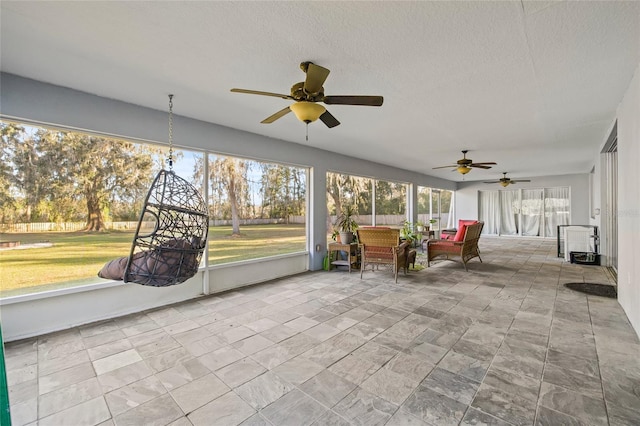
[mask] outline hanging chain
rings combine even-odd
[[[172,97],[173,99],[173,94],[169,94],[169,145],[170,143],[168,159],[169,169],[171,172],[173,168],[173,114],[172,110],[173,106]]]

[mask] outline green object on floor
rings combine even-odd
[[[2,328],[0,323],[0,425],[5,426],[10,426],[11,424],[7,382],[6,373],[5,359],[4,354],[4,342],[2,338]]]
[[[329,257],[327,256],[326,255],[323,259],[323,269],[326,271],[330,270],[329,269]]]

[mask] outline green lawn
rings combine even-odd
[[[44,242],[51,242],[51,247],[14,250],[0,250],[0,290],[3,297],[20,294],[99,282],[103,281],[95,275],[108,260],[128,255],[133,235],[132,231],[112,231],[103,233],[88,233],[80,232],[20,233],[0,234],[0,241],[20,241],[21,245]],[[241,236],[231,237],[231,226],[211,227],[209,231],[210,245],[209,260],[211,264],[219,264],[305,250],[305,225],[254,225],[241,227]]]
[[[305,250],[305,225],[262,225],[244,226],[240,228],[241,236],[231,236],[231,226],[210,227],[209,232],[209,261],[210,265],[246,260]]]

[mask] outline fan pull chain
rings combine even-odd
[[[172,171],[173,169],[173,111],[172,113],[173,104],[172,100],[174,95],[169,93],[169,143],[170,145],[168,158],[169,170]]]
[[[306,141],[310,140],[308,138],[308,130],[309,122],[306,122]]]

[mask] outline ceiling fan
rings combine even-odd
[[[504,187],[507,187],[508,185],[523,182],[532,182],[529,180],[513,180],[507,177],[506,176],[507,172],[503,172],[503,177],[498,180],[485,182],[483,183],[489,184],[498,183]]]
[[[372,106],[381,106],[383,102],[383,96],[353,96],[349,95],[325,96],[323,84],[331,71],[309,61],[300,63],[300,67],[306,74],[305,81],[294,84],[291,88],[290,95],[234,88],[231,92],[277,97],[295,102],[263,120],[262,124],[270,124],[292,111],[299,120],[308,124],[315,121],[319,118],[327,127],[332,128],[341,123],[318,102],[328,105],[349,105]]]
[[[470,159],[466,159],[466,154],[469,150],[463,150],[463,159],[458,160],[457,164],[437,167],[432,168],[434,169],[447,168],[452,167],[460,173],[464,175],[468,173],[473,168],[490,169],[491,165],[495,165],[498,163],[492,162],[475,163]]]

